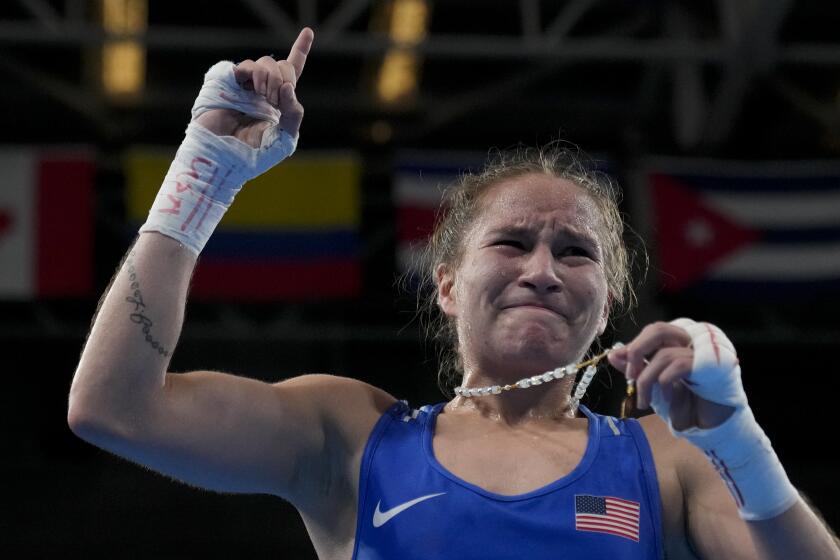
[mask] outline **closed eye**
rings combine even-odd
[[[494,244],[498,246],[508,246],[513,247],[519,249],[524,249],[524,244],[520,241],[509,239],[503,239],[495,242]]]
[[[590,251],[582,247],[576,246],[570,246],[563,249],[559,254],[559,256],[581,256],[586,257],[591,259],[592,257]]]

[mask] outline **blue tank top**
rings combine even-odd
[[[586,560],[663,559],[659,490],[652,455],[646,438],[636,419],[622,419],[594,414],[581,404],[580,409],[589,418],[587,447],[580,462],[570,474],[526,494],[499,495],[464,481],[441,465],[433,454],[432,440],[437,416],[446,402],[411,410],[406,401],[397,401],[380,417],[367,442],[361,466],[354,560],[437,559],[476,560],[526,558],[530,560]]]

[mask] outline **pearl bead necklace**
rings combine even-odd
[[[609,349],[581,363],[571,364],[551,370],[542,374],[523,378],[511,384],[490,386],[478,388],[468,388],[463,386],[455,387],[455,395],[468,398],[497,394],[517,389],[525,389],[570,376],[574,376],[580,369],[585,367],[584,372],[575,390],[571,401],[572,409],[576,410],[590,383],[597,371],[597,364],[605,358],[613,350],[619,348],[624,345],[618,342]]]

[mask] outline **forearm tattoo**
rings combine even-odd
[[[164,348],[159,341],[152,336],[153,321],[145,315],[146,305],[145,305],[133,261],[134,253],[130,252],[126,261],[129,278],[131,294],[124,299],[134,306],[133,311],[129,316],[131,321],[140,325],[145,339],[148,344],[161,355],[165,357],[170,357],[170,351]]]

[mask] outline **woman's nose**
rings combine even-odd
[[[562,283],[557,271],[557,265],[552,252],[548,247],[536,247],[528,256],[524,264],[522,272],[520,276],[520,284],[525,287],[543,293],[554,292],[560,290]]]

